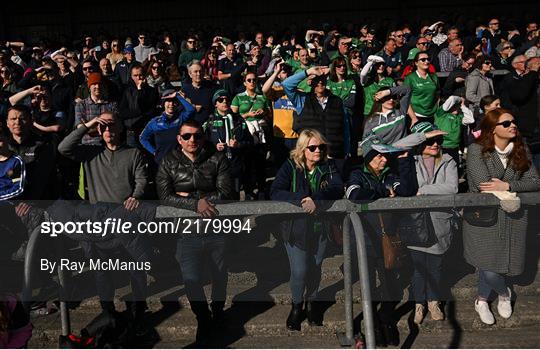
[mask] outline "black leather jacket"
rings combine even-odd
[[[196,211],[198,200],[202,198],[206,198],[212,202],[233,199],[234,195],[230,171],[230,163],[223,152],[217,152],[212,144],[207,142],[203,146],[194,163],[177,147],[167,154],[160,164],[156,179],[156,183],[158,195],[163,204],[174,207]],[[176,192],[184,192],[189,193],[189,197],[183,197],[176,194]]]

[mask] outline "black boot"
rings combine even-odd
[[[211,304],[212,315],[212,319],[215,325],[221,325],[224,323],[225,319],[224,307],[225,303],[224,301],[213,301]]]
[[[211,331],[212,331],[211,327],[212,323],[211,314],[206,301],[198,301],[190,302],[192,310],[196,316],[197,322],[197,327],[196,338],[195,343],[197,347],[204,347],[210,341]]]
[[[293,302],[292,307],[286,322],[286,325],[289,330],[295,330],[300,331],[301,329],[301,324],[304,318],[303,303],[294,304]]]
[[[322,318],[323,320],[320,304],[319,302],[309,301],[307,301],[305,306],[306,314],[307,319],[310,326],[321,326],[323,325]]]

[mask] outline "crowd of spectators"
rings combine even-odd
[[[12,201],[16,215],[24,217],[33,201],[49,199],[75,199],[122,204],[128,211],[138,208],[142,199],[159,199],[172,206],[193,210],[205,217],[217,216],[216,200],[286,200],[303,207],[308,214],[314,213],[328,199],[372,200],[384,197],[488,191],[539,191],[540,183],[535,167],[540,168],[540,34],[534,20],[516,27],[493,17],[485,23],[477,23],[474,31],[441,21],[414,29],[409,24],[383,29],[371,25],[313,28],[304,33],[240,32],[205,33],[193,30],[175,39],[168,31],[155,35],[140,30],[135,37],[88,36],[74,44],[48,41],[0,41],[0,193],[3,208]],[[286,324],[289,329],[300,329],[304,298],[309,322],[318,325],[315,303],[318,285],[305,276],[319,273],[327,241],[323,226],[295,219],[281,228],[291,267],[292,309]],[[434,319],[444,319],[436,284],[440,283],[441,261],[452,237],[449,213],[431,213],[437,241],[428,248],[410,246],[414,266],[413,297],[416,302],[415,323],[422,323],[426,304]],[[199,342],[208,336],[211,314],[205,302],[198,269],[193,266],[194,257],[211,250],[216,288],[211,312],[222,315],[225,297],[224,238],[199,244],[186,238],[178,243],[178,256],[194,311],[200,324]],[[492,288],[499,294],[499,314],[510,318],[511,310],[503,276],[520,274],[524,265],[513,261],[511,267],[494,264],[484,256],[494,256],[502,247],[494,244],[491,251],[483,252],[480,240],[492,239],[469,233],[466,259],[480,270],[480,293],[475,307],[485,324],[494,321],[486,302]],[[379,234],[369,235],[374,254],[370,261],[391,285],[392,277],[383,265]],[[391,324],[387,305],[381,308],[380,325]],[[132,277],[132,286],[145,298],[140,275]],[[522,232],[527,213],[513,220],[516,232]],[[373,217],[367,219],[378,232],[384,219]],[[524,247],[518,245],[509,255],[522,256]],[[110,289],[99,290],[103,301],[111,294]],[[306,236],[304,230],[317,233],[314,245],[314,235]],[[137,304],[135,312],[143,312],[145,307]],[[115,308],[104,302],[103,309]],[[315,261],[304,267],[306,259]]]

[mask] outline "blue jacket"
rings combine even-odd
[[[304,107],[305,102],[307,94],[303,92],[297,90],[297,87],[300,82],[307,78],[307,74],[305,70],[302,70],[284,80],[282,83],[285,93],[294,106],[297,114],[300,115]]]
[[[182,123],[189,119],[195,111],[195,108],[181,96],[177,95],[178,99],[183,106],[183,109],[178,116],[168,117],[165,113],[150,120],[140,135],[140,141],[143,147],[149,152],[154,155],[157,163],[177,144],[176,136]]]
[[[384,169],[379,177],[376,176],[364,165],[359,169],[352,171],[346,187],[346,197],[351,200],[375,200],[381,198],[389,197],[390,193],[389,188],[393,189],[397,196],[415,196],[418,190],[414,160],[411,156],[403,158],[398,158],[399,176],[388,167]]]
[[[25,168],[23,160],[18,155],[13,155],[4,161],[0,161],[0,200],[7,200],[19,196],[24,191],[25,173]]]
[[[343,198],[343,181],[334,164],[329,162],[329,163],[319,165],[315,170],[317,184],[319,189],[316,191],[312,191],[308,180],[305,171],[298,169],[291,160],[287,160],[278,171],[271,187],[270,196],[272,200],[289,202],[297,206],[301,206],[301,200],[306,197],[311,197],[314,201],[318,212],[322,211],[330,207],[332,201],[338,200]],[[309,227],[308,223],[315,224],[315,217],[307,214],[301,218],[282,222],[282,233],[284,241],[295,245],[302,249],[306,246],[306,238],[315,236],[306,235]],[[324,230],[329,233],[328,226]],[[321,214],[316,217],[321,218]]]

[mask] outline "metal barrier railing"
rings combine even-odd
[[[351,244],[351,226],[355,237],[361,288],[363,314],[367,348],[375,348],[375,338],[374,325],[367,260],[367,255],[362,222],[359,216],[366,212],[395,211],[418,209],[457,209],[467,207],[486,207],[499,206],[499,199],[491,194],[463,193],[465,194],[386,198],[370,202],[354,203],[347,200],[339,200],[334,202],[326,212],[345,215],[343,226],[343,242],[345,309],[345,333],[340,337],[340,343],[344,346],[350,346],[354,345],[353,322],[353,306]],[[232,216],[238,217],[255,215],[304,214],[302,208],[289,203],[269,201],[256,201],[252,202],[239,202],[227,204],[217,205],[221,217]],[[32,234],[28,242],[24,270],[25,287],[23,291],[23,302],[30,300],[33,280],[36,253],[41,235],[38,227]],[[159,206],[156,213],[156,218],[194,218],[199,216],[195,212],[171,207]],[[71,332],[69,311],[64,300],[60,300],[61,309],[62,335],[67,335]],[[522,205],[533,205],[540,204],[540,192],[518,194]],[[61,288],[65,288],[65,275],[63,270],[57,269]]]

